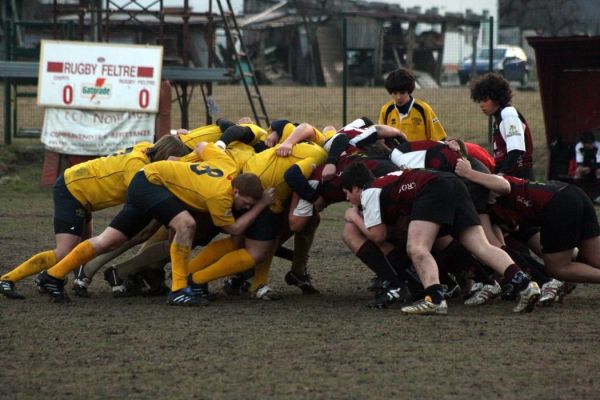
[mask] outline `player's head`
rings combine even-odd
[[[148,156],[151,162],[154,162],[168,159],[169,156],[182,157],[190,153],[191,150],[183,143],[177,135],[165,135],[159,139],[147,153]]]
[[[509,82],[501,75],[494,72],[490,72],[473,80],[470,85],[470,94],[473,101],[478,103],[490,100],[494,102],[498,106],[503,107],[511,103],[512,95],[512,91]]]
[[[234,208],[238,210],[249,208],[257,202],[262,197],[263,189],[260,180],[257,175],[250,173],[245,173],[237,176],[232,180],[233,193],[234,199]]]
[[[340,177],[340,184],[346,196],[348,201],[355,205],[360,205],[360,194],[365,188],[369,187],[372,182],[375,178],[371,171],[362,163],[353,163],[344,169]]]
[[[581,138],[581,142],[585,145],[585,144],[589,145],[594,143],[596,140],[594,133],[590,131],[588,131],[583,134]]]
[[[414,75],[410,70],[403,68],[399,68],[399,69],[392,71],[387,77],[385,81],[385,87],[389,94],[405,92],[411,95],[415,88],[415,83],[416,79]]]

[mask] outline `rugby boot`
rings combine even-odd
[[[540,298],[538,304],[540,306],[549,306],[558,301],[559,299],[559,295],[560,291],[564,284],[564,282],[555,279],[551,279],[551,280],[542,285],[541,290]]]
[[[227,295],[232,296],[239,296],[243,293],[247,293],[251,284],[245,279],[241,277],[237,276],[232,276],[232,277],[225,279],[223,285],[223,290]]]
[[[202,298],[195,295],[191,287],[189,286],[174,292],[170,292],[167,298],[167,304],[175,306],[187,306],[185,307],[194,306],[200,306],[208,304],[208,300]]]
[[[76,274],[72,287],[74,293],[76,297],[88,298],[92,295],[88,292],[88,288],[91,282],[91,279],[87,278],[85,275],[83,266],[80,266]]]
[[[47,271],[42,271],[34,280],[38,288],[38,292],[42,294],[47,294],[50,296],[51,300],[58,303],[62,302],[66,302],[71,301],[64,291],[64,287],[67,280],[65,279],[59,279],[48,275]]]
[[[513,308],[513,312],[517,313],[526,312],[531,312],[534,308],[540,297],[540,291],[539,287],[536,282],[530,281],[525,288],[518,292],[518,301],[517,305]]]
[[[209,292],[208,283],[204,283],[200,284],[194,283],[190,275],[188,278],[188,284],[195,296],[202,299],[205,299],[207,304],[216,300],[216,295]]]
[[[411,297],[404,285],[394,285],[387,281],[383,281],[382,288],[372,301],[367,304],[368,307],[373,308],[381,309],[386,308],[395,303],[401,302],[405,302]]]
[[[434,315],[438,314],[443,315],[447,314],[448,308],[446,300],[442,300],[439,304],[434,304],[430,296],[425,296],[425,298],[416,302],[409,306],[404,307],[400,310],[405,314],[412,315]]]
[[[285,276],[285,282],[289,285],[297,286],[305,294],[317,294],[320,292],[311,284],[311,276],[306,273],[301,275],[294,272],[290,270]]]
[[[127,297],[132,295],[128,290],[125,284],[125,280],[120,277],[117,273],[115,266],[109,266],[104,272],[104,278],[111,287],[111,290],[113,297]]]
[[[494,281],[494,284],[488,284],[476,283],[473,288],[471,292],[471,296],[463,304],[470,306],[477,305],[481,305],[489,303],[498,296],[502,293],[502,289],[498,282]]]
[[[6,297],[12,299],[25,299],[25,297],[16,290],[15,284],[11,281],[4,280],[0,280],[0,293],[2,294]]]
[[[284,297],[281,294],[268,286],[263,284],[259,286],[255,292],[250,295],[254,298],[260,300],[273,301],[280,300]]]

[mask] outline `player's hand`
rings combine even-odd
[[[267,147],[274,147],[278,142],[279,141],[279,137],[277,133],[273,131],[272,130],[267,136],[264,141]]]
[[[467,174],[472,170],[471,165],[469,161],[461,158],[459,158],[456,165],[455,170],[455,174],[461,177],[466,177]]]
[[[352,206],[352,207],[347,209],[344,217],[345,221],[351,223],[356,224],[357,219],[358,220],[362,220],[362,217],[357,207],[356,206]]]
[[[323,182],[329,181],[330,180],[334,178],[337,172],[337,170],[335,164],[326,164],[323,169],[322,171],[321,178]]]
[[[325,207],[326,206],[325,201],[322,196],[320,196],[314,201],[313,205],[314,209],[319,212],[323,210]]]
[[[281,157],[286,157],[290,155],[292,151],[292,147],[294,147],[288,143],[284,142],[277,148],[276,153],[277,155]]]
[[[261,198],[259,201],[263,204],[267,206],[271,205],[274,201],[275,197],[275,192],[274,188],[269,188],[264,190]]]

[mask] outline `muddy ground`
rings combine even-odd
[[[32,277],[21,282],[18,287],[28,298],[22,302],[0,298],[0,399],[48,398],[53,399],[161,398],[178,399],[372,399],[393,398],[420,399],[600,399],[600,352],[598,342],[600,330],[600,286],[580,286],[563,303],[525,315],[512,315],[512,303],[502,302],[478,308],[467,308],[458,301],[451,302],[449,316],[409,317],[400,314],[399,309],[375,310],[364,307],[371,295],[365,290],[371,275],[346,249],[339,239],[342,207],[327,210],[308,266],[321,295],[304,296],[284,283],[283,277],[289,266],[285,261],[277,261],[272,271],[271,284],[286,296],[278,302],[226,297],[220,290],[221,282],[214,282],[210,288],[219,295],[216,302],[207,307],[189,309],[166,306],[164,298],[113,299],[100,274],[92,284],[93,298],[79,299],[65,305],[52,304],[35,292]],[[0,181],[0,273],[8,270],[38,251],[53,247],[51,193],[32,184],[40,170],[21,177],[6,173]],[[95,220],[98,232],[118,210],[100,212]]]

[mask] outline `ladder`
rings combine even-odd
[[[227,38],[233,50],[234,60],[235,65],[250,104],[255,121],[260,127],[262,122],[269,126],[270,122],[258,84],[253,66],[248,56],[247,52],[230,0],[220,0],[216,0],[222,19]],[[249,71],[244,71],[243,66],[244,62],[247,66]],[[223,1],[226,3],[226,10],[223,6]]]

